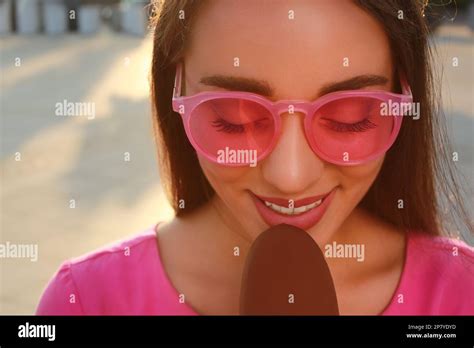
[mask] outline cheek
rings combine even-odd
[[[244,167],[229,167],[214,163],[200,156],[198,156],[199,163],[206,177],[211,185],[218,194],[227,191],[235,189],[244,188],[246,183],[250,180],[251,168],[243,166]]]
[[[353,198],[361,199],[363,195],[367,192],[377,176],[380,170],[384,160],[384,158],[383,158],[361,165],[352,167],[340,167],[339,171],[340,177],[340,181],[342,189],[346,192],[356,196]]]

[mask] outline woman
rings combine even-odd
[[[472,225],[464,211],[458,187],[452,179],[451,158],[440,115],[436,108],[422,4],[416,0],[362,1],[183,1],[157,3],[152,68],[152,99],[161,166],[176,217],[170,222],[157,225],[131,239],[64,263],[45,291],[38,308],[38,314],[238,314],[242,272],[249,246],[268,227],[284,223],[303,228],[324,251],[336,290],[340,314],[421,314],[474,314],[473,290],[474,250],[463,242],[441,236],[448,234],[441,208],[444,195],[454,197],[449,212],[472,233]],[[357,256],[330,252],[331,247],[352,245],[364,252]]]

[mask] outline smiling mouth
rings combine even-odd
[[[316,208],[321,205],[324,200],[329,194],[330,192],[326,194],[298,201],[293,202],[290,200],[286,201],[286,205],[282,205],[282,199],[275,199],[267,198],[256,196],[260,201],[264,203],[266,207],[277,213],[288,216],[293,216],[302,214],[310,211]]]
[[[265,205],[274,211],[286,215],[298,215],[311,210],[318,206],[322,203],[322,199],[319,199],[319,200],[313,203],[296,208],[297,207],[284,207],[264,200]]]

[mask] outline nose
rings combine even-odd
[[[269,154],[267,158],[260,163],[262,170],[264,179],[285,195],[300,194],[312,186],[322,175],[325,166],[324,163],[312,150],[306,139],[304,129],[304,115],[297,113],[291,114],[287,113],[282,115],[282,129],[279,140],[273,151]]]

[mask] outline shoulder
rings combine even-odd
[[[420,257],[422,262],[430,262],[432,266],[437,266],[439,271],[452,273],[461,272],[474,272],[474,248],[463,241],[459,239],[452,238],[441,236],[433,236],[418,232],[412,232],[410,235],[410,246],[412,249],[412,254],[415,253]]]
[[[63,262],[56,273],[48,284],[42,296],[36,314],[44,315],[91,314],[116,313],[122,310],[129,311],[123,297],[134,291],[140,291],[150,273],[154,271],[159,272],[153,268],[159,267],[156,239],[155,228],[151,227],[126,239],[118,241],[86,254]]]
[[[119,240],[88,253],[78,257],[72,258],[64,263],[77,271],[82,270],[101,270],[103,265],[109,265],[114,266],[122,264],[130,264],[130,261],[136,261],[138,256],[142,257],[147,256],[152,256],[156,251],[156,235],[154,227],[151,227],[145,230],[125,239]]]
[[[404,273],[400,291],[404,294],[406,306],[412,314],[439,315],[449,315],[474,314],[474,299],[472,295],[474,291],[474,248],[460,240],[446,237],[434,236],[418,232],[409,232],[408,246]]]

